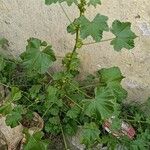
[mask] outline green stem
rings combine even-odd
[[[71,85],[79,91],[77,92],[79,92],[84,95],[88,97],[88,98],[92,98],[92,97],[88,95],[77,87],[73,84],[69,82],[70,86]]]
[[[23,94],[23,98],[24,97],[31,103],[33,103],[28,97]],[[20,92],[25,93],[28,95],[29,94],[23,91]]]
[[[94,98],[88,95],[84,92],[78,88],[78,87],[73,84],[69,82],[69,84],[73,86],[75,88],[81,93],[89,98]],[[46,73],[53,79],[54,79],[52,75],[48,72]]]
[[[11,87],[5,84],[1,83],[0,84],[1,85],[5,87],[9,88]]]
[[[137,120],[126,119],[126,121],[133,122],[143,123],[147,124],[147,122],[145,121],[135,121]]]
[[[71,58],[72,60],[73,53],[76,51],[78,42],[79,41],[79,37],[80,27],[78,24],[78,27],[76,29],[76,34],[75,43],[72,53]],[[80,12],[79,18],[80,17],[85,13],[83,12],[82,11],[79,7],[78,7],[78,8]],[[83,2],[79,3],[81,4]],[[83,7],[84,7],[84,6],[83,5]],[[80,1],[81,1],[81,0],[80,0]]]
[[[44,117],[52,106],[54,104],[51,104],[46,110],[42,116],[42,119]]]
[[[54,78],[49,71],[46,72],[53,80]]]
[[[72,22],[68,15],[63,7],[61,3],[59,3],[60,6],[67,19],[68,19],[71,24]]]
[[[81,109],[83,110],[83,108],[71,98],[69,96],[65,95],[65,97],[69,99],[71,101]]]
[[[85,89],[90,87],[94,87],[99,85],[101,84],[93,84],[89,85],[80,87],[80,89]]]
[[[30,109],[28,108],[32,106],[36,103],[34,101],[33,103],[27,106],[26,109]]]
[[[99,43],[104,42],[110,41],[114,39],[115,38],[111,38],[103,40],[102,40],[99,42],[95,42],[83,43],[83,45],[90,45]]]
[[[76,36],[75,43],[72,54],[72,56],[75,51],[76,51],[79,38],[79,28],[80,30],[79,26],[76,30]]]
[[[61,130],[62,134],[64,143],[65,149],[65,150],[69,150],[67,144],[66,140],[63,129],[62,124],[60,122]]]

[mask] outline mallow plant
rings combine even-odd
[[[1,94],[0,109],[0,114],[6,117],[6,124],[13,128],[20,124],[24,125],[25,131],[24,130],[26,140],[23,145],[23,149],[28,150],[47,150],[50,143],[48,140],[48,135],[62,135],[64,143],[64,149],[70,149],[67,144],[66,136],[74,136],[80,128],[81,131],[80,142],[86,146],[86,149],[92,149],[98,144],[100,144],[108,149],[113,150],[119,148],[133,150],[146,150],[150,149],[150,113],[149,109],[150,103],[149,99],[144,103],[126,103],[127,91],[121,86],[121,81],[125,78],[118,67],[104,68],[98,70],[93,74],[89,74],[82,80],[77,78],[80,74],[80,60],[78,54],[79,50],[86,45],[104,42],[110,42],[110,46],[116,51],[120,51],[126,49],[130,50],[130,49],[134,48],[134,41],[137,36],[135,34],[131,29],[131,23],[114,20],[111,26],[108,25],[108,17],[99,13],[91,19],[85,16],[85,13],[91,5],[95,7],[106,1],[96,0],[45,0],[45,4],[48,5],[59,4],[70,23],[67,27],[67,32],[75,37],[74,41],[74,46],[71,51],[66,54],[62,60],[62,69],[58,71],[53,71],[52,67],[57,58],[54,52],[52,45],[47,43],[47,42],[33,37],[28,39],[26,49],[19,57],[8,57],[1,52],[0,59],[0,85],[4,88],[4,92]],[[40,115],[44,122],[44,126],[42,130],[31,134],[28,131],[29,126],[26,122],[32,122],[34,112]],[[79,16],[71,21],[62,3],[67,3],[68,6],[78,7]],[[126,125],[131,126],[134,132],[133,135],[125,134],[120,134],[122,131],[122,124],[126,122]],[[1,37],[0,42],[1,49],[6,48],[8,41]],[[105,39],[103,37],[103,32],[111,32],[113,38]],[[106,130],[105,122],[109,123],[108,130]],[[90,36],[92,40],[91,42],[85,42]]]

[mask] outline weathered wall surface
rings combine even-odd
[[[87,15],[90,19],[98,12],[105,15],[109,16],[110,18],[109,22],[111,23],[114,19],[119,19],[123,21],[128,21],[132,22],[132,28],[136,33],[140,37],[136,39],[136,43],[135,48],[131,51],[124,50],[120,53],[114,52],[112,47],[107,42],[93,45],[85,46],[80,50],[80,54],[82,62],[82,66],[81,70],[83,73],[92,72],[98,69],[105,67],[115,66],[119,66],[126,77],[123,82],[123,86],[128,89],[129,95],[128,99],[133,100],[145,100],[150,94],[150,25],[150,0],[102,0],[103,5],[97,6],[96,10],[91,6],[88,10]],[[74,40],[73,39],[74,37],[66,32],[66,27],[69,23],[69,22],[63,13],[59,5],[54,5],[48,6],[44,5],[44,0],[28,0],[24,1],[20,0],[0,0],[0,36],[6,37],[10,42],[10,48],[15,55],[21,52],[25,49],[26,41],[29,37],[36,37],[48,41],[52,44],[57,54],[62,56],[68,51],[72,49]],[[77,9],[73,6],[69,8],[64,4],[65,9],[72,20],[78,14]],[[110,38],[110,35],[105,35],[105,38]]]

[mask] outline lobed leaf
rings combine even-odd
[[[24,150],[47,150],[48,148],[48,142],[43,140],[42,141],[42,137],[45,135],[41,132],[37,132],[32,135],[28,135],[27,140],[27,142],[24,146]]]
[[[69,33],[74,34],[75,32],[75,30],[74,30],[77,25],[81,26],[80,27],[80,35],[82,39],[84,39],[88,37],[89,36],[91,36],[96,42],[100,42],[102,38],[103,34],[103,31],[109,31],[109,28],[107,23],[108,17],[98,14],[97,14],[95,18],[94,17],[93,21],[89,21],[85,16],[82,16],[75,20],[73,23],[69,25],[67,29]]]
[[[89,116],[91,117],[92,116],[101,116],[102,121],[103,120],[108,118],[111,117],[112,113],[114,112],[115,102],[116,100],[112,92],[108,88],[104,87],[100,87],[95,89],[95,98],[93,99],[89,99],[84,101],[84,113]]]
[[[119,68],[117,67],[112,67],[110,68],[105,68],[98,71],[98,73],[100,80],[101,85],[105,86],[111,90],[115,96],[117,100],[118,101],[120,102],[127,97],[127,92],[126,90],[122,88],[121,83],[122,79],[124,78]]]
[[[42,45],[42,44],[41,40],[34,38],[30,38],[28,41],[28,46],[27,44],[26,51],[22,54],[21,55],[21,59],[23,60],[23,64],[24,66],[31,75],[32,72],[32,74],[36,73],[43,74],[47,71],[49,67],[51,67],[53,63],[56,59],[54,53],[52,49],[52,46],[48,46],[41,51]]]
[[[77,131],[78,127],[78,125],[76,121],[76,120],[71,119],[67,119],[67,122],[65,123],[63,123],[63,129],[65,133],[71,136],[75,135]]]
[[[29,93],[30,93],[32,100],[34,97],[35,99],[40,90],[42,86],[40,85],[34,85],[29,89]]]
[[[112,27],[111,31],[116,37],[111,41],[111,45],[113,45],[114,49],[114,50],[119,51],[123,48],[125,48],[129,50],[130,49],[134,48],[134,40],[137,36],[131,31],[131,23],[129,22],[120,22],[119,20],[115,20],[112,25]]]
[[[4,105],[0,106],[0,114],[6,115],[10,113],[12,110],[13,109],[11,103],[5,103]]]
[[[85,125],[83,127],[81,135],[81,139],[82,143],[86,145],[88,148],[94,145],[95,142],[99,140],[100,131],[97,125],[93,122],[89,123],[85,123]]]
[[[70,109],[67,113],[66,115],[72,119],[73,119],[77,118],[81,111],[81,109],[77,106],[76,105]]]
[[[62,107],[63,104],[61,99],[58,98],[58,89],[52,86],[49,86],[47,89],[47,97],[45,103],[45,107],[48,108],[52,105],[54,104],[58,106],[58,107]]]
[[[7,126],[11,126],[13,128],[17,126],[18,124],[19,126],[19,124],[22,119],[22,114],[24,114],[24,110],[22,106],[20,105],[16,106],[6,117],[6,122]]]

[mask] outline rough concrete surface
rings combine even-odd
[[[150,6],[150,0],[102,0],[102,5],[96,7],[96,9],[93,7],[88,8],[87,15],[90,19],[94,18],[96,13],[100,13],[106,15],[110,17],[109,21],[110,25],[112,21],[116,19],[120,19],[122,21],[128,21],[132,22],[132,28],[136,33],[139,36],[136,40],[135,48],[131,51],[125,50],[125,49],[118,53],[113,50],[112,46],[109,45],[109,42],[104,42],[100,44],[85,46],[80,50],[80,54],[82,62],[81,72],[84,74],[88,72],[93,72],[99,69],[104,67],[119,66],[121,70],[126,78],[123,82],[123,86],[128,90],[129,93],[128,100],[143,101],[150,95]],[[61,8],[58,4],[56,5],[47,6],[44,4],[44,0],[28,0],[24,1],[20,0],[0,0],[0,36],[6,37],[10,42],[10,48],[13,54],[16,55],[23,51],[25,49],[26,41],[29,37],[36,37],[47,41],[52,44],[58,56],[62,56],[68,51],[72,49],[74,40],[74,36],[67,34],[66,27],[69,23],[63,12]],[[63,4],[64,7],[72,21],[78,14],[75,6],[69,7],[65,4]],[[104,38],[109,38],[113,35],[109,34],[105,34]]]

